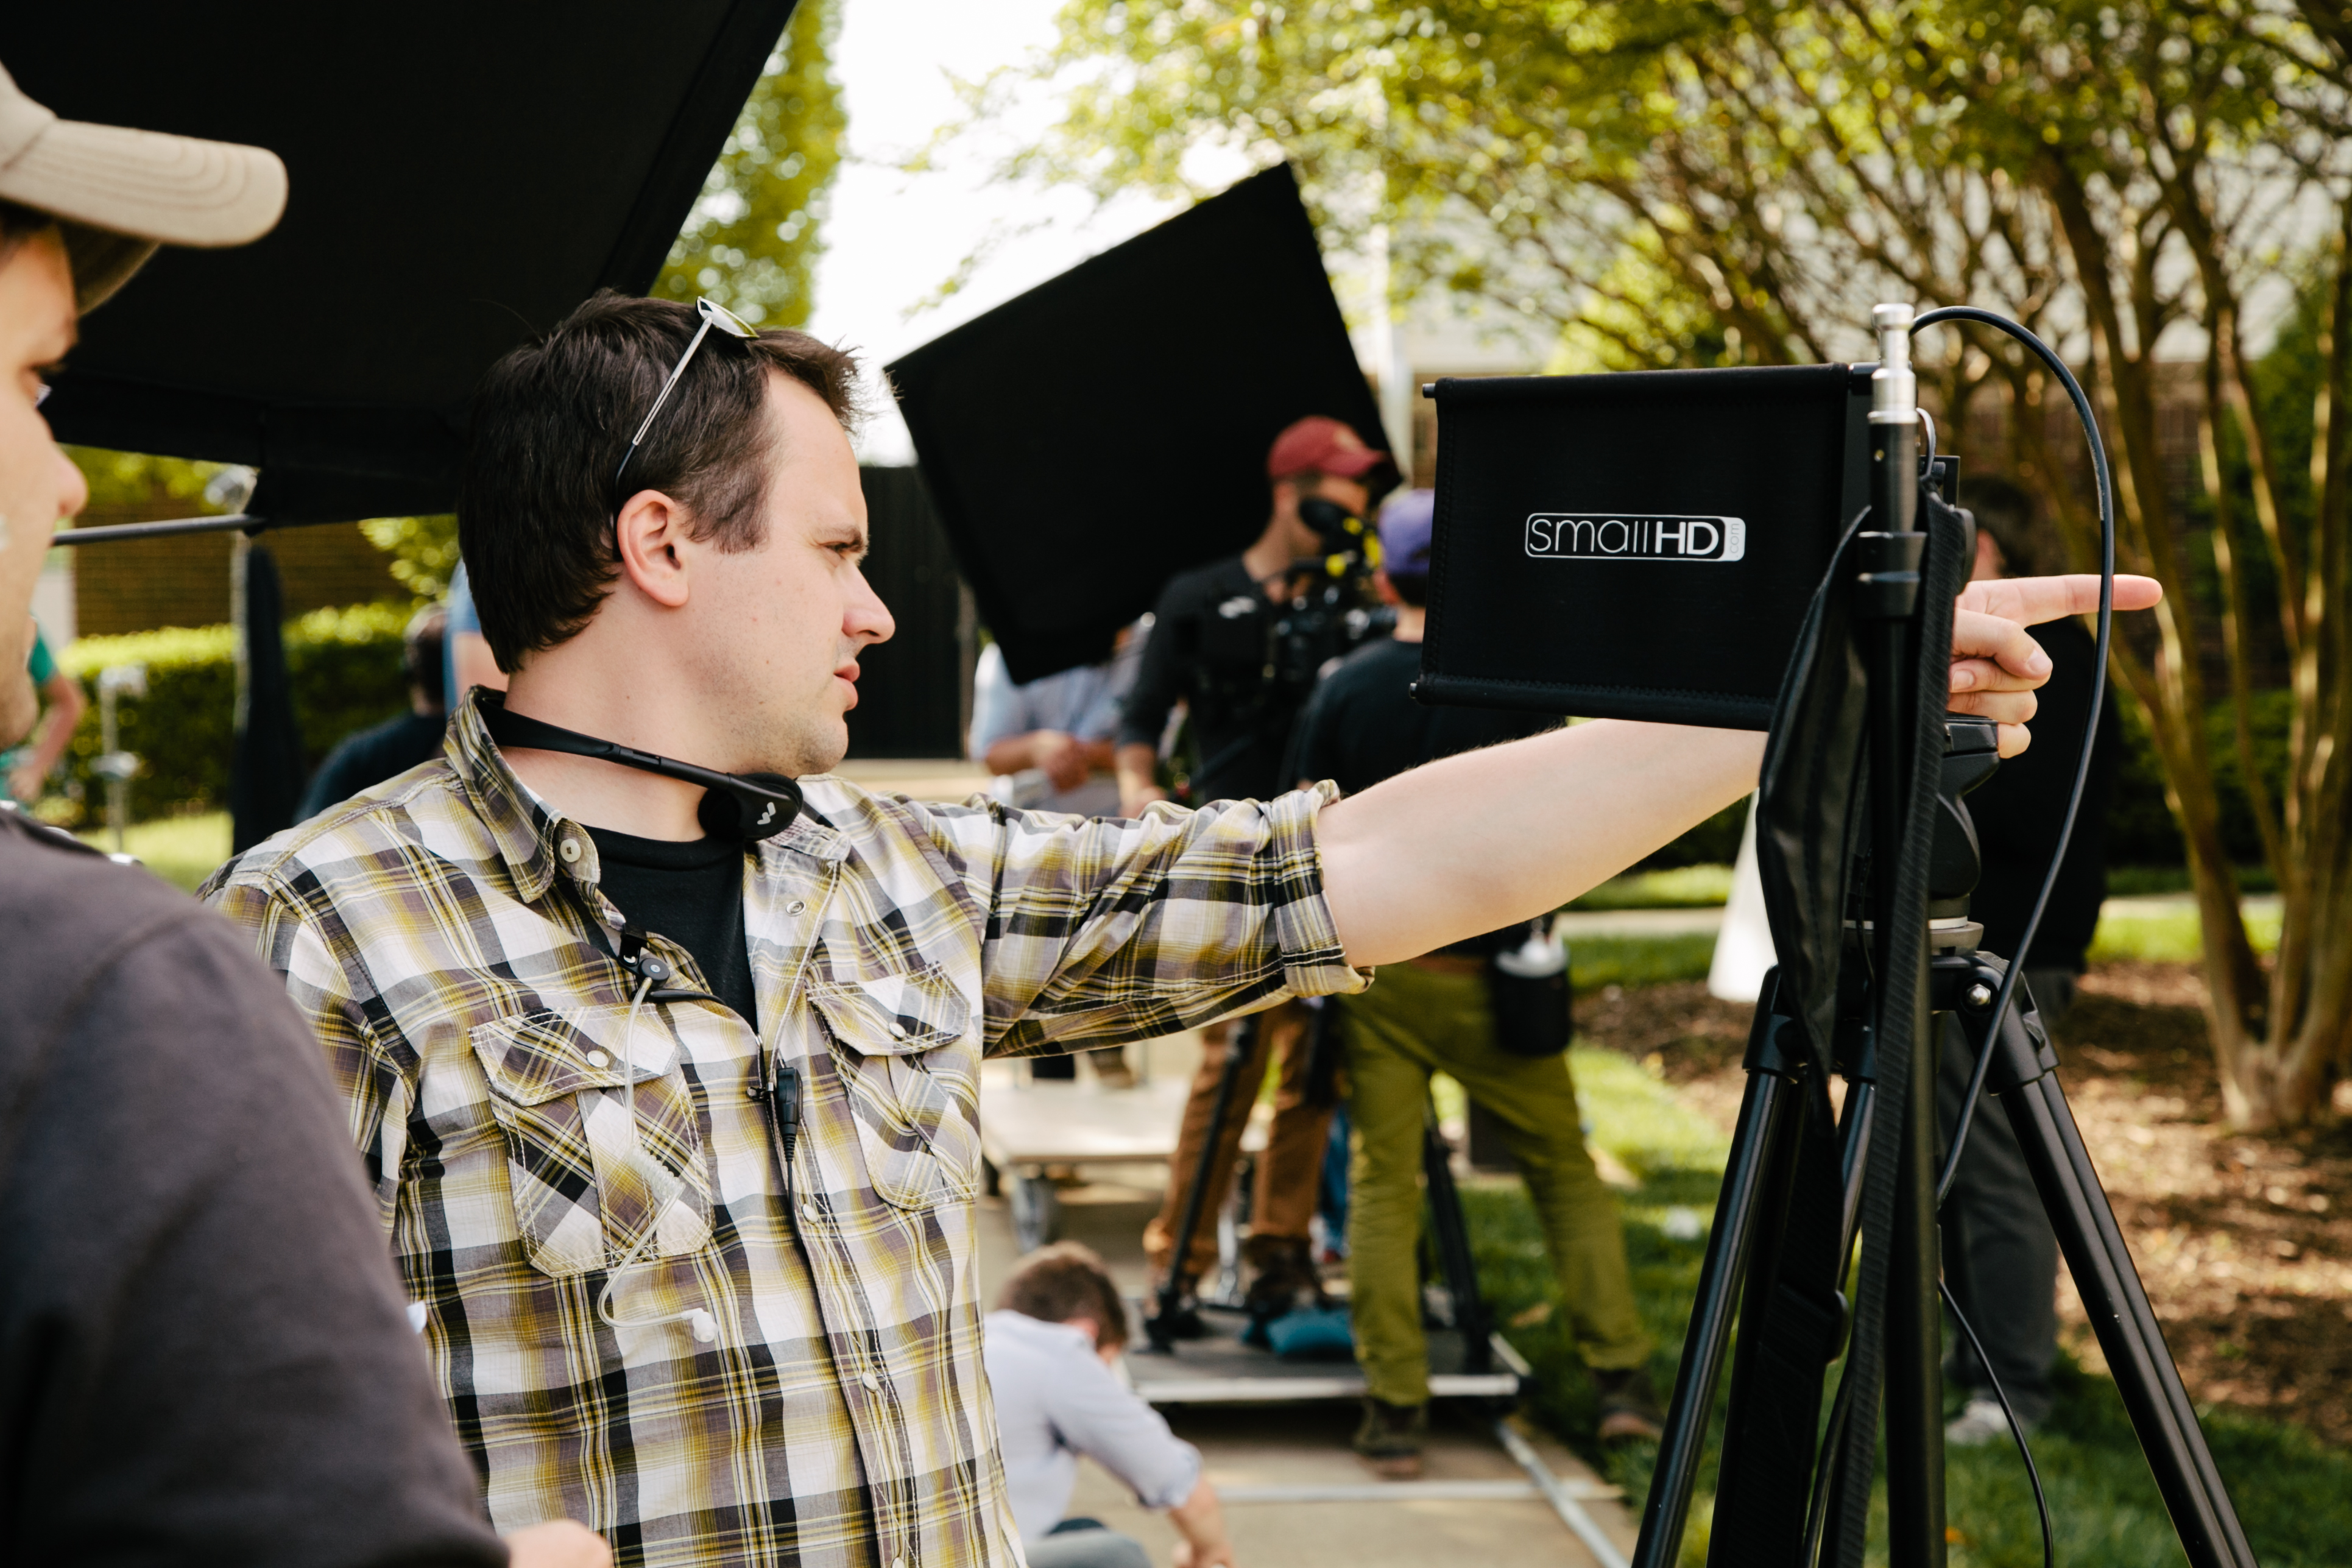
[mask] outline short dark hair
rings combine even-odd
[[[1958,489],[1958,503],[1973,514],[1979,529],[2000,547],[2006,571],[2019,576],[2041,574],[2046,562],[2057,554],[2053,542],[2043,539],[2037,529],[2038,507],[2031,493],[2009,479],[1996,476],[1964,477]]]
[[[429,700],[436,710],[444,708],[446,701],[446,641],[447,613],[446,605],[431,605],[415,614],[404,630],[403,667],[411,685]]]
[[[815,392],[847,429],[859,414],[855,356],[797,330],[771,330],[748,342],[714,330],[707,336],[633,458],[618,495],[614,479],[629,441],[699,323],[691,306],[602,290],[539,342],[512,351],[489,369],[475,395],[458,505],[460,545],[484,635],[501,670],[513,671],[524,655],[558,646],[585,627],[619,570],[612,527],[615,509],[630,495],[647,489],[665,490],[687,508],[693,538],[716,540],[723,552],[752,549],[761,542],[770,438],[764,411],[769,371],[782,372]]]
[[[1098,1347],[1122,1348],[1129,1340],[1126,1306],[1098,1254],[1081,1244],[1066,1240],[1040,1248],[1024,1258],[999,1291],[997,1307],[1046,1321],[1058,1323],[1083,1317],[1097,1324]]]

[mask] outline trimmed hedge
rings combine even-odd
[[[88,775],[88,763],[102,752],[96,677],[107,666],[143,663],[147,670],[147,697],[120,700],[120,743],[143,759],[143,773],[130,784],[131,817],[140,820],[218,807],[226,804],[236,713],[233,629],[226,625],[80,639],[60,653],[59,665],[83,681],[91,700],[68,749],[68,771],[84,803],[82,816],[94,821],[103,811],[104,784]],[[408,603],[391,601],[314,611],[285,625],[284,638],[307,768],[313,768],[344,735],[394,716],[409,705],[402,662],[402,632],[414,609]],[[48,802],[44,816],[71,816]]]

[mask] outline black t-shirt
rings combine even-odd
[[[331,751],[306,788],[296,819],[303,822],[378,784],[440,755],[446,725],[444,714],[421,714],[412,711],[348,736]]]
[[[478,1481],[439,1399],[320,1046],[277,982],[227,923],[149,875],[65,846],[0,810],[0,1561],[108,1565],[168,1563],[296,1568],[504,1565],[508,1554],[481,1511]]]
[[[1305,693],[1286,694],[1268,673],[1277,661],[1276,629],[1286,615],[1234,555],[1181,574],[1170,581],[1160,595],[1135,685],[1124,703],[1118,742],[1157,746],[1169,715],[1179,700],[1187,702],[1199,763],[1191,781],[1193,801],[1269,797],[1292,786],[1280,769]]]
[[[1330,779],[1349,795],[1430,761],[1539,733],[1558,726],[1557,718],[1492,709],[1423,705],[1409,690],[1420,675],[1422,645],[1384,638],[1356,650],[1326,675],[1317,688],[1299,724],[1284,784]]]
[[[592,828],[599,860],[600,888],[635,928],[667,938],[687,950],[702,972],[706,988],[740,1016],[757,1032],[758,1021],[743,914],[744,847],[740,842],[710,838],[684,842],[645,838],[604,828]]]
[[[2031,747],[2023,755],[2004,761],[1993,778],[1964,799],[1977,827],[1982,854],[1982,877],[1970,902],[1971,917],[1984,925],[1983,948],[2006,958],[2021,958],[2015,949],[2054,849],[2077,763],[2083,725],[2097,680],[2095,639],[2071,617],[2032,629],[2053,661],[2053,676],[2040,690]],[[2119,716],[2112,692],[2105,703],[2084,799],[2029,964],[2080,971],[2105,895],[2105,830],[2121,746]]]
[[[1557,727],[1559,720],[1543,715],[1490,709],[1423,705],[1409,690],[1420,673],[1422,645],[1384,638],[1356,649],[1320,680],[1301,719],[1286,770],[1287,785],[1329,779],[1347,795],[1355,794],[1431,761],[1537,734]],[[1449,951],[1486,952],[1524,932],[1523,924],[1457,945]]]

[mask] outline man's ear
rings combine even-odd
[[[636,492],[624,504],[616,521],[616,539],[623,574],[633,585],[665,608],[681,608],[688,599],[688,566],[684,546],[689,542],[687,509],[665,492],[648,489]]]

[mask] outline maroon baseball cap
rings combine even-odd
[[[1387,452],[1367,446],[1354,429],[1341,420],[1314,415],[1298,420],[1285,428],[1274,442],[1267,458],[1267,477],[1273,480],[1315,471],[1347,479],[1361,479],[1374,468],[1393,467]]]

